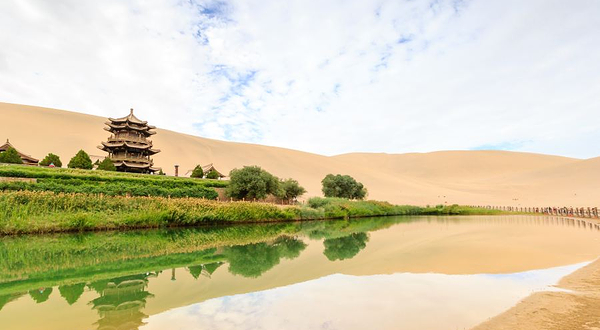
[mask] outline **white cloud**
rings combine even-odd
[[[105,116],[118,116],[135,106],[140,116],[161,127],[209,137],[281,146],[327,154],[360,151],[402,152],[476,148],[490,146],[591,158],[600,154],[598,142],[600,103],[600,20],[600,2],[594,0],[558,1],[363,1],[180,1],[20,1],[0,2],[0,101],[55,107]]]

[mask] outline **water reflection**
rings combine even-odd
[[[357,255],[361,250],[365,248],[368,240],[368,235],[363,232],[355,233],[344,237],[325,239],[323,243],[324,245],[324,249],[323,253],[330,261],[350,259]]]
[[[394,217],[363,219],[347,221],[329,221],[192,229],[30,237],[6,237],[0,239],[0,324],[9,324],[11,329],[43,328],[48,329],[79,328],[116,329],[138,329],[158,315],[172,309],[226,296],[241,295],[277,288],[296,287],[296,283],[317,281],[317,288],[334,274],[358,275],[374,285],[383,279],[370,275],[413,273],[407,277],[416,283],[427,278],[423,273],[458,274],[502,273],[509,274],[568,265],[592,260],[600,255],[599,225],[590,221],[547,217],[514,216],[510,217]],[[347,280],[337,286],[341,292],[365,285],[362,280]],[[441,298],[429,301],[426,307],[434,309],[450,302]],[[473,277],[460,277],[463,285],[474,284]],[[452,303],[466,308],[467,303],[454,296]],[[384,299],[374,291],[365,300]],[[443,287],[447,277],[441,277],[435,285]],[[509,276],[501,285],[518,280]],[[403,286],[405,295],[416,294]],[[486,312],[495,311],[500,305],[496,304]],[[399,282],[389,282],[388,285],[400,286]],[[302,296],[310,291],[294,293]]]
[[[305,249],[307,245],[300,240],[292,237],[283,236],[270,243],[259,243],[237,246],[225,247],[222,252],[229,264],[229,270],[232,274],[241,275],[245,277],[255,278],[258,277],[278,264],[282,258],[293,259],[299,256],[301,251]]]

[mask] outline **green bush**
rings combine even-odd
[[[204,173],[202,167],[199,165],[197,165],[192,172],[191,177],[194,178],[202,178],[204,177]]]
[[[216,170],[212,169],[206,174],[206,178],[209,179],[219,179],[220,177],[219,173]]]
[[[277,195],[279,191],[279,179],[268,172],[257,166],[246,166],[241,169],[235,169],[230,172],[230,182],[226,190],[227,196],[238,199],[264,199],[270,194]]]
[[[336,174],[338,175],[328,174],[322,181],[322,190],[326,198],[327,197],[333,197],[362,200],[366,197],[367,191],[363,184],[357,181],[349,175],[344,175]]]
[[[57,167],[62,167],[62,163],[58,155],[52,154],[54,153],[49,153],[39,164],[43,166],[48,166],[52,164]]]
[[[106,157],[103,161],[99,163],[97,168],[98,170],[111,171],[116,171],[116,168],[114,164],[110,158]]]
[[[0,152],[0,163],[20,164],[24,164],[20,156],[16,150],[12,147],[8,147],[6,151]]]
[[[290,178],[285,180],[280,181],[280,191],[278,197],[285,200],[290,201],[295,201],[297,197],[302,195],[307,191],[299,185],[298,181]]]
[[[69,161],[68,166],[68,168],[87,169],[91,169],[93,168],[93,164],[89,156],[85,151],[81,150]]]

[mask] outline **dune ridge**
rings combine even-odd
[[[422,205],[453,203],[475,205],[554,206],[600,206],[600,157],[584,160],[565,157],[521,152],[499,151],[442,151],[426,153],[387,154],[379,153],[353,153],[334,156],[326,156],[277,147],[214,140],[175,132],[159,128],[152,138],[155,147],[163,151],[154,157],[155,165],[163,168],[167,174],[174,174],[174,164],[180,164],[180,173],[184,174],[198,164],[214,163],[221,172],[228,173],[231,169],[249,165],[258,165],[282,178],[292,177],[298,180],[308,191],[305,197],[321,195],[319,182],[328,173],[339,173],[352,175],[367,186],[370,199],[385,200],[393,203]],[[3,122],[0,131],[0,139],[9,138],[12,144],[22,152],[41,159],[50,152],[58,154],[65,164],[80,148],[95,156],[105,156],[104,152],[96,148],[110,134],[102,129],[107,118],[61,110],[0,102],[0,116]],[[139,112],[138,116],[144,120],[143,112]]]

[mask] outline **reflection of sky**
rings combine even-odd
[[[259,292],[222,297],[158,314],[145,320],[149,323],[141,329],[339,329],[457,329],[469,328],[511,307],[521,299],[536,291],[543,290],[556,283],[563,277],[588,264],[581,264],[510,274],[447,275],[402,273],[389,275],[355,276],[337,274],[306,282]]]

